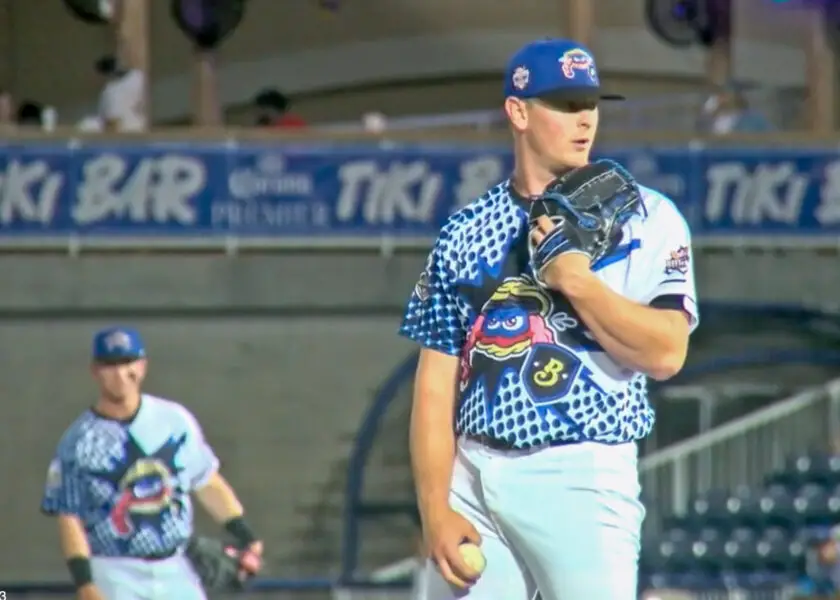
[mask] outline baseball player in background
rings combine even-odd
[[[262,546],[243,519],[243,508],[234,491],[218,471],[219,463],[194,416],[180,404],[140,392],[147,366],[146,353],[138,331],[128,328],[111,328],[98,332],[93,339],[92,373],[99,386],[99,400],[66,430],[50,465],[42,505],[42,512],[57,517],[61,546],[80,600],[198,600],[206,597],[197,575],[184,553],[193,532],[192,492],[214,519],[230,533],[249,556],[248,564],[255,570],[259,565]]]
[[[618,164],[589,160],[599,122],[599,100],[619,98],[603,95],[591,51],[571,40],[549,39],[528,44],[513,56],[506,71],[504,108],[513,138],[515,165],[513,175],[455,214],[444,225],[407,306],[401,333],[422,345],[415,383],[410,435],[413,470],[429,559],[426,570],[428,600],[470,597],[475,600],[527,600],[539,592],[543,600],[635,600],[640,533],[644,515],[637,470],[637,441],[650,433],[655,416],[646,396],[646,378],[669,379],[684,365],[690,332],[698,323],[688,226],[672,202],[656,191],[639,186]],[[479,544],[485,560],[482,573],[472,567],[464,542]]]

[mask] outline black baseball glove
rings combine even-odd
[[[242,561],[243,554],[240,550],[218,539],[200,536],[195,536],[190,541],[186,549],[185,553],[199,577],[203,587],[208,591],[217,590],[234,590],[241,589],[244,583],[240,576],[244,568]]]
[[[584,254],[594,263],[614,249],[621,239],[622,227],[637,210],[641,201],[641,194],[635,181],[629,173],[615,161],[601,160],[570,171],[550,184],[544,193],[533,201],[530,208],[529,221],[531,228],[535,227],[537,218],[546,215],[556,226],[536,245],[529,235],[529,245],[531,265],[536,280],[544,285],[542,274],[544,268],[553,260],[563,254],[572,252]]]

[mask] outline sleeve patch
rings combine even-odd
[[[690,259],[689,246],[680,246],[669,253],[665,260],[664,271],[665,275],[682,274],[687,274],[689,269]]]
[[[426,261],[424,269],[415,285],[414,292],[418,299],[425,303],[430,298],[431,294],[431,284],[430,286],[431,271],[433,267],[434,253],[430,253]]]
[[[62,477],[62,471],[59,459],[54,459],[50,464],[47,473],[45,486],[47,490],[53,491],[61,487]]]

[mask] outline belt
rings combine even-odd
[[[148,562],[153,562],[162,561],[171,558],[177,554],[179,548],[175,548],[170,550],[151,554],[143,556],[133,557],[140,560]]]
[[[490,449],[500,451],[519,451],[533,449],[555,447],[573,445],[581,443],[579,440],[554,440],[546,443],[523,447],[517,447],[507,440],[496,438],[486,435],[475,435],[469,434],[465,436],[468,440],[476,442]]]

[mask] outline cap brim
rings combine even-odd
[[[619,101],[626,100],[625,96],[618,94],[606,93],[599,88],[589,88],[572,88],[560,89],[540,95],[535,98],[550,104],[556,103],[577,102]]]
[[[110,356],[97,356],[93,359],[96,364],[113,365],[126,364],[140,360],[145,357],[141,355],[114,355]]]

